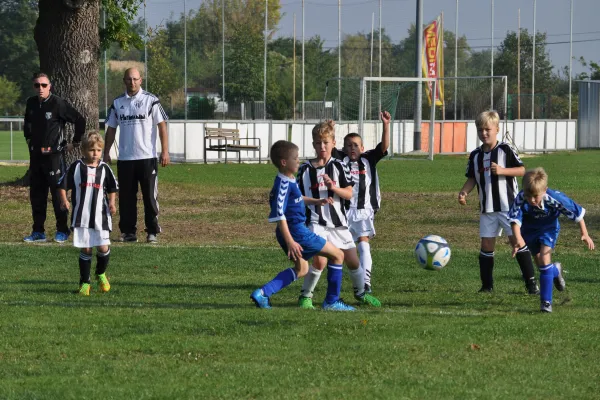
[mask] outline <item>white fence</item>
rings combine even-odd
[[[240,137],[261,138],[260,158],[264,161],[268,160],[270,147],[276,140],[290,140],[300,147],[299,158],[309,158],[314,156],[311,132],[316,121],[221,121],[170,120],[168,124],[170,157],[175,162],[223,162],[225,157],[223,152],[207,152],[207,160],[204,160],[204,126],[240,129]],[[500,133],[508,131],[514,144],[523,152],[542,152],[568,150],[577,150],[576,120],[520,120],[508,122],[506,127],[501,122]],[[390,153],[406,153],[413,150],[414,136],[414,121],[395,121],[391,128],[392,135],[390,149]],[[4,128],[0,128],[0,134],[12,137],[0,141],[5,147],[8,143],[9,149],[1,149],[1,161],[17,160],[13,156],[13,146],[23,145],[22,120],[12,119],[0,119],[0,124],[4,124]],[[472,121],[447,121],[444,128],[461,123],[466,127],[466,136],[460,145],[452,146],[450,151],[443,151],[447,146],[435,143],[436,154],[466,154],[479,145],[475,126]],[[363,141],[366,150],[374,148],[381,138],[382,126],[380,122],[373,121],[364,123]],[[358,123],[338,122],[336,126],[336,140],[338,147],[342,145],[344,136],[348,133],[358,131]],[[258,153],[241,151],[241,159],[246,162],[258,162]],[[116,145],[111,150],[111,158],[117,159]],[[453,140],[447,132],[442,135],[443,141]],[[235,155],[229,155],[235,161]],[[117,130],[117,143],[119,138]]]

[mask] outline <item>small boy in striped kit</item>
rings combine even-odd
[[[110,167],[102,161],[102,156],[104,140],[98,133],[93,132],[84,137],[82,149],[83,158],[73,163],[65,174],[60,178],[58,191],[62,208],[67,210],[71,208],[66,191],[71,190],[72,213],[71,218],[71,225],[73,229],[73,242],[74,246],[81,249],[79,257],[80,281],[78,293],[85,296],[89,296],[91,283],[91,263],[93,246],[97,249],[96,277],[101,293],[110,291],[110,285],[105,273],[109,262],[110,248],[109,236],[112,229],[112,216],[116,211],[115,201],[118,184]]]
[[[499,114],[495,111],[485,111],[480,114],[475,121],[479,140],[482,142],[481,146],[472,151],[469,157],[466,174],[467,179],[458,195],[458,202],[462,205],[466,205],[466,196],[476,185],[479,193],[480,211],[480,228],[481,248],[479,258],[480,276],[482,284],[480,292],[492,292],[494,287],[493,274],[496,237],[501,236],[504,229],[513,248],[516,243],[507,216],[509,210],[518,192],[518,186],[516,178],[525,174],[525,168],[521,160],[510,145],[496,140],[499,129]],[[539,290],[535,278],[531,254],[527,246],[524,245],[518,249],[516,257],[520,267],[528,294],[538,294]]]

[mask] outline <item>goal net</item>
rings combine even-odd
[[[433,160],[433,154],[455,153],[467,153],[479,144],[472,123],[480,112],[494,108],[501,117],[500,134],[502,139],[512,143],[510,134],[507,130],[507,76],[479,76],[437,79],[393,77],[334,78],[326,81],[325,102],[328,106],[328,112],[323,114],[322,119],[330,118],[336,120],[342,133],[357,132],[361,134],[366,148],[372,148],[381,140],[382,126],[379,120],[379,112],[383,110],[389,111],[392,116],[390,154],[397,156],[426,157]],[[436,105],[429,101],[429,90],[442,84],[444,102]],[[420,131],[415,124],[416,100],[416,92],[419,86],[422,94]]]

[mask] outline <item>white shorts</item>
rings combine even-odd
[[[512,236],[512,229],[509,221],[507,212],[495,212],[491,213],[482,213],[480,216],[480,238],[491,238],[495,237],[502,236],[503,230],[506,232],[506,236]]]
[[[79,248],[90,248],[100,246],[110,245],[110,231],[102,231],[93,229],[77,227],[73,229],[73,243],[74,247]]]
[[[358,241],[359,237],[366,237],[370,238],[374,237],[376,233],[374,225],[374,211],[370,209],[371,210],[351,208],[346,213],[348,220],[349,230],[352,235],[354,242]]]
[[[314,233],[323,238],[331,243],[336,247],[342,250],[352,249],[356,247],[349,230],[346,228],[331,228],[323,226],[316,224],[310,224],[308,227],[310,231]]]

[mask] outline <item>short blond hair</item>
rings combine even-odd
[[[483,112],[478,115],[475,121],[477,129],[482,130],[489,122],[497,127],[499,127],[499,123],[500,119],[499,114],[494,110],[489,110]]]
[[[97,144],[102,148],[104,148],[104,140],[102,136],[96,131],[89,131],[84,137],[82,141],[82,147],[85,151],[89,149],[93,146]]]
[[[548,185],[548,176],[544,169],[539,167],[527,171],[523,177],[523,191],[526,196],[534,196],[539,194],[543,192],[547,189]]]
[[[312,136],[313,140],[317,139],[330,138],[335,139],[335,122],[332,120],[326,120],[315,125],[312,131]]]

